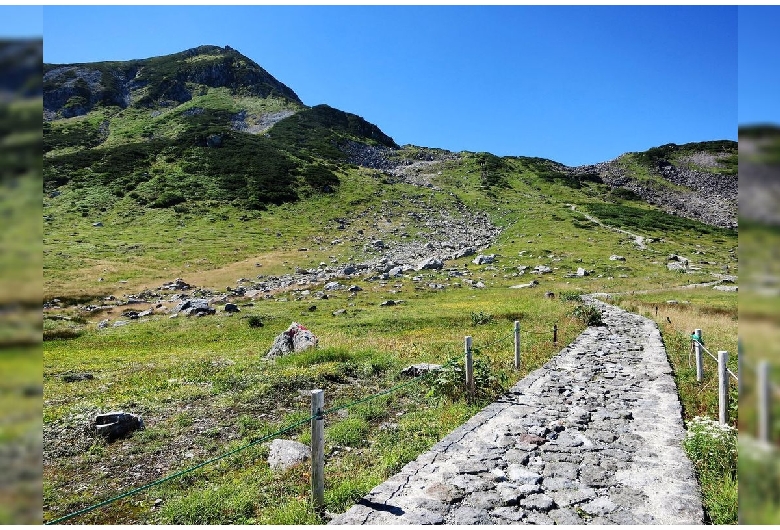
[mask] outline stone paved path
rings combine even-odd
[[[605,326],[589,328],[555,358],[517,383],[505,396],[484,409],[358,502],[345,513],[335,517],[330,524],[699,524],[703,523],[702,502],[692,466],[681,446],[684,437],[679,400],[658,329],[653,321],[595,300],[589,300],[603,310]]]

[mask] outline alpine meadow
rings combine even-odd
[[[292,89],[232,47],[202,46],[175,54],[139,60],[43,66],[43,382],[43,497],[45,523],[81,512],[68,521],[77,524],[323,524],[352,505],[559,352],[600,317],[580,296],[591,295],[658,322],[688,426],[698,415],[717,419],[718,395],[713,364],[699,383],[690,356],[692,330],[702,328],[708,349],[732,351],[728,367],[737,373],[737,206],[738,142],[709,137],[695,143],[661,145],[594,165],[570,167],[549,159],[401,145],[363,117],[325,105],[307,106]],[[267,463],[275,437],[311,445],[310,390],[325,390],[325,510],[312,505],[309,463],[279,470]],[[709,522],[736,523],[736,463],[729,462],[714,474],[691,452]],[[293,322],[312,333],[316,346],[279,356],[266,354]],[[118,410],[142,419],[142,429],[107,438],[94,418]],[[474,389],[464,381],[464,336],[473,338]],[[515,367],[512,326],[519,321],[521,364]],[[730,425],[738,425],[734,384]],[[418,377],[423,362],[440,368]]]

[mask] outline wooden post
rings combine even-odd
[[[771,413],[770,403],[771,393],[770,366],[767,360],[759,361],[757,378],[758,380],[758,426],[759,430],[758,435],[759,440],[765,443],[769,443],[770,439],[770,427]]]
[[[557,324],[554,324],[553,333],[553,340],[554,344],[557,344],[558,340],[558,328]]]
[[[469,395],[473,397],[475,384],[474,385],[473,363],[472,350],[471,352],[472,344],[472,336],[465,336],[465,358],[466,384]]]
[[[694,349],[696,361],[696,378],[697,382],[701,382],[703,378],[703,352],[701,343],[702,337],[702,329],[695,329],[694,334],[697,338],[694,342]]]
[[[324,406],[324,391],[320,389],[311,390],[311,443],[312,463],[311,478],[312,500],[315,511],[321,513],[324,509],[324,420],[322,414]]]
[[[521,365],[520,342],[520,322],[515,320],[514,325],[514,365],[516,370],[520,370]]]
[[[719,421],[722,426],[728,424],[729,374],[727,370],[728,355],[728,351],[718,351],[718,367],[719,411]]]

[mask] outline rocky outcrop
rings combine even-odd
[[[299,105],[303,104],[293,90],[274,78],[256,63],[229,47],[202,46],[174,54],[141,60],[60,65],[44,64],[43,84],[44,119],[49,120],[84,115],[99,104],[124,108],[131,106],[152,107],[177,105],[192,99],[194,86],[225,87],[237,94],[265,97],[272,96],[282,98]]]
[[[619,159],[592,165],[565,168],[571,175],[597,174],[605,184],[613,188],[623,188],[632,192],[646,202],[660,207],[668,213],[692,219],[714,226],[729,228],[737,228],[738,180],[737,175],[726,175],[691,168],[665,161],[649,171],[653,175],[659,178],[659,181],[637,178],[624,168]],[[699,153],[698,162],[706,162],[699,159],[711,153]]]

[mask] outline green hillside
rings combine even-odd
[[[719,318],[708,336],[729,348],[736,344],[736,292],[712,290],[737,281],[737,231],[674,215],[610,179],[619,168],[621,183],[664,178],[657,170],[661,158],[677,167],[706,162],[695,178],[730,179],[735,145],[716,142],[660,148],[601,165],[575,168],[532,156],[507,157],[398,144],[365,118],[323,105],[308,107],[258,66],[229,48],[203,47],[162,58],[83,65],[45,65],[43,157],[44,391],[44,516],[47,522],[242,446],[309,417],[305,390],[324,388],[328,407],[346,405],[408,382],[400,369],[418,362],[448,363],[448,373],[436,382],[415,383],[327,419],[326,509],[337,513],[433,444],[513,383],[548,360],[588,325],[577,294],[607,292],[651,315],[653,305],[667,339],[683,344],[688,320],[677,320],[685,311]],[[325,522],[308,503],[308,478],[299,468],[277,474],[266,465],[267,443],[73,519],[82,524],[308,524]],[[147,428],[114,443],[98,439],[89,430],[90,417],[110,409],[142,414]],[[319,348],[274,360],[264,358],[274,339],[295,320],[319,336]],[[465,396],[459,373],[465,334],[473,337],[479,360],[479,396]],[[182,299],[207,298],[216,314],[192,318],[174,309]],[[511,331],[515,320],[522,324],[523,365],[514,370]],[[686,415],[706,413],[706,399],[686,401]],[[284,436],[307,443],[312,435],[304,424]],[[177,277],[190,286],[182,291],[169,287]],[[663,311],[674,295],[676,314]]]

